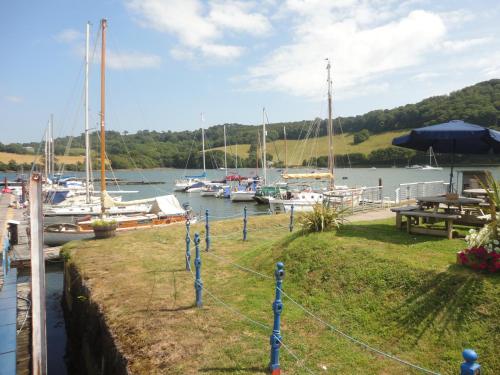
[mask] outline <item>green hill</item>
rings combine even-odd
[[[340,123],[346,136],[335,139],[335,151],[338,156],[348,153],[352,154],[351,161],[356,165],[388,164],[393,162],[406,163],[406,159],[414,157],[415,153],[393,148],[388,149],[392,137],[410,129],[452,120],[459,119],[489,127],[497,127],[500,122],[500,79],[492,79],[445,95],[432,97],[413,104],[409,104],[395,108],[371,111],[362,115],[334,119],[335,134],[341,134]],[[135,166],[142,168],[160,167],[201,168],[201,130],[191,131],[153,131],[143,130],[133,134],[123,134],[113,131],[106,132],[107,150],[114,168],[131,168]],[[322,156],[326,155],[327,120],[323,119],[312,119],[302,121],[269,124],[267,128],[269,145],[268,150],[274,160],[284,160],[283,126],[286,126],[290,152],[290,164],[302,164],[304,160],[320,158],[318,164],[323,164]],[[234,124],[226,124],[228,138],[227,143],[232,146],[232,154],[235,150],[234,145],[239,144],[240,166],[255,166],[255,152],[260,124],[244,125]],[[222,166],[223,156],[220,148],[223,144],[223,125],[216,125],[205,130],[207,144],[215,150],[209,159],[212,163],[209,167]],[[26,153],[23,146],[30,146],[37,150],[43,149],[38,142],[15,144],[4,145],[0,143],[0,152]],[[57,155],[62,155],[71,137],[65,137],[55,140],[55,150]],[[71,139],[74,148],[81,152],[84,144],[84,134]],[[353,145],[354,135],[361,134],[372,134],[368,139],[357,145]],[[319,138],[302,147],[303,139],[308,132]],[[97,138],[94,134],[92,149],[98,150]],[[469,162],[476,159],[462,158],[462,162]],[[170,128],[167,119],[165,128]],[[0,162],[0,170],[4,168]],[[481,162],[489,161],[483,158]]]

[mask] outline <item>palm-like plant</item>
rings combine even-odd
[[[324,204],[317,204],[313,206],[313,211],[302,214],[299,218],[299,222],[304,230],[310,232],[321,232],[329,230],[338,229],[343,225],[345,209],[339,209],[338,207],[328,204],[322,203]]]
[[[498,222],[498,218],[497,213],[500,208],[500,182],[496,181],[490,172],[486,177],[486,185],[479,179],[481,187],[486,191],[490,205],[490,212],[492,221],[489,225],[491,227],[493,238],[498,238],[498,227],[497,229]]]

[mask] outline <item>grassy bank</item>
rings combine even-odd
[[[392,220],[350,224],[337,233],[302,235],[297,232],[288,234],[286,216],[249,218],[249,241],[241,242],[241,220],[212,224],[212,253],[202,253],[202,277],[205,289],[203,310],[194,307],[193,276],[184,270],[184,225],[177,225],[167,229],[133,232],[108,240],[70,243],[65,248],[70,262],[76,267],[92,291],[92,300],[99,305],[122,353],[128,358],[131,373],[149,374],[240,373],[264,373],[269,359],[269,328],[263,328],[239,315],[234,309],[267,326],[272,326],[273,280],[233,267],[232,261],[271,277],[277,260],[285,263],[286,275],[283,286],[284,291],[323,319],[346,332],[380,349],[444,374],[455,374],[461,361],[460,354],[464,347],[473,347],[479,352],[484,374],[500,373],[500,359],[496,345],[500,340],[498,317],[500,298],[499,277],[473,273],[454,264],[456,251],[463,247],[463,241],[408,235],[395,229]],[[420,372],[370,353],[312,319],[285,297],[282,319],[283,341],[299,360],[282,348],[282,366],[287,374],[305,374],[309,368],[313,373],[378,374],[406,374]],[[193,231],[203,232],[203,225],[193,225]]]
[[[360,153],[367,155],[374,150],[386,148],[390,146],[393,138],[408,132],[409,131],[394,131],[371,135],[369,139],[357,145],[353,145],[353,134],[335,135],[334,140],[334,153],[337,155]],[[312,138],[306,141],[290,140],[287,141],[289,165],[302,165],[302,161],[311,157],[324,156],[328,155],[328,137],[320,137],[318,138]],[[267,152],[273,156],[273,160],[279,160],[284,161],[285,148],[285,144],[283,140],[267,143]],[[250,144],[240,144],[238,147],[238,157],[243,158],[248,158],[248,153],[250,148]],[[236,154],[236,149],[235,145],[231,145],[228,149],[228,153]],[[214,150],[224,151],[223,147],[214,148]]]

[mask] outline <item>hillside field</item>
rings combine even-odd
[[[405,134],[408,130],[398,131],[387,132],[380,134],[371,135],[369,139],[357,145],[353,145],[353,134],[337,135],[334,136],[334,151],[335,155],[350,154],[357,153],[368,154],[374,150],[384,148],[390,147],[393,138]],[[288,150],[288,165],[302,165],[302,161],[311,157],[326,156],[328,153],[328,137],[313,138],[306,140],[287,140]],[[267,143],[267,153],[272,155],[274,161],[279,160],[284,161],[285,149],[285,144],[284,140],[279,140]],[[243,158],[247,158],[250,147],[250,144],[238,144],[238,157]],[[236,148],[234,144],[228,147],[228,153],[232,154],[236,154]],[[223,151],[224,147],[217,147],[210,150],[219,150]]]
[[[3,152],[0,152],[0,162],[8,163],[13,159],[17,164],[28,163],[32,164],[35,160],[41,163],[41,156],[32,154],[19,154]],[[75,164],[78,162],[84,162],[84,156],[64,156],[56,155],[56,162],[61,162],[67,164]]]

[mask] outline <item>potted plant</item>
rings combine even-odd
[[[101,220],[96,220],[92,222],[92,226],[94,231],[95,239],[101,239],[113,237],[116,235],[117,221],[115,220],[99,219]]]
[[[500,232],[498,227],[500,222],[499,218],[500,198],[500,184],[489,174],[486,184],[481,184],[485,190],[490,204],[490,210],[491,222],[485,225],[478,231],[471,229],[466,237],[467,244],[467,248],[457,253],[457,261],[458,263],[472,268],[476,270],[483,270],[493,273],[500,272]]]

